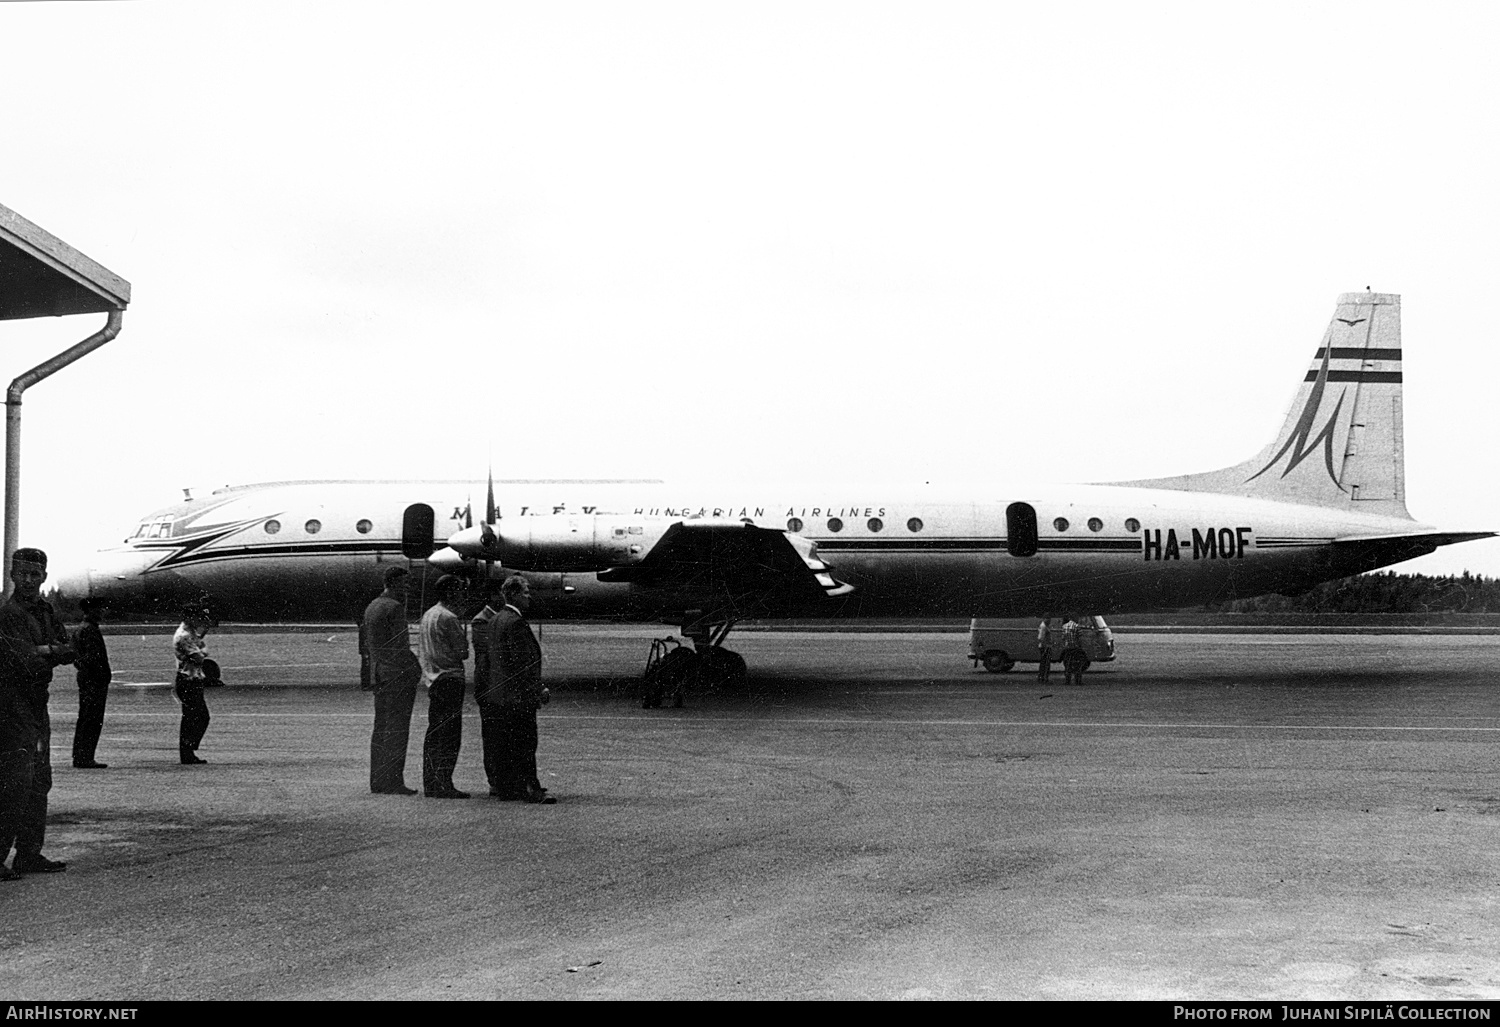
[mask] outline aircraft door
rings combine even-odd
[[[431,556],[434,549],[435,516],[433,508],[426,504],[419,503],[408,506],[403,514],[402,537],[402,552],[407,559],[424,560]]]
[[[1006,507],[1007,537],[1007,549],[1012,556],[1023,557],[1035,555],[1038,549],[1038,525],[1036,511],[1029,503],[1015,502]]]

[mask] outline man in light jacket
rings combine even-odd
[[[419,625],[419,658],[429,697],[429,712],[423,752],[423,790],[426,797],[468,799],[470,794],[454,787],[453,776],[461,746],[463,701],[465,693],[464,662],[469,655],[468,641],[457,611],[462,605],[463,581],[445,574],[434,584],[440,600],[423,614]]]

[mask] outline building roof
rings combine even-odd
[[[126,308],[130,298],[130,283],[8,208],[0,205],[0,320],[104,312]]]

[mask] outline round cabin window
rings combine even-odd
[[[1054,529],[1059,532],[1063,532],[1067,531],[1070,525],[1068,520],[1066,518],[1058,517],[1053,522]]]
[[[275,519],[270,519],[264,523],[264,531],[268,534],[273,535],[277,533],[281,530],[281,523]]]
[[[919,518],[913,517],[908,520],[906,525],[909,531],[914,532],[918,532],[922,531],[924,526],[923,521]]]
[[[372,522],[368,519],[362,519],[357,522],[356,527],[357,532],[364,534],[368,534],[373,528]]]
[[[828,519],[827,524],[828,530],[836,533],[842,530],[843,526],[843,521],[839,518],[836,517]]]
[[[1140,523],[1136,518],[1127,518],[1124,524],[1126,530],[1133,533],[1140,530]]]
[[[804,526],[802,520],[793,516],[787,522],[787,530],[794,533],[801,532]]]
[[[1103,526],[1102,520],[1096,517],[1092,517],[1087,522],[1089,530],[1095,532],[1102,530]]]
[[[870,518],[867,522],[868,529],[872,532],[878,532],[883,530],[883,521],[878,518]]]
[[[305,531],[309,534],[315,534],[319,532],[322,526],[320,521],[316,519],[310,519],[304,524]]]

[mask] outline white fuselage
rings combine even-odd
[[[1409,520],[1218,494],[1102,485],[1058,485],[987,490],[970,494],[841,485],[833,488],[674,487],[644,482],[496,483],[501,525],[548,524],[550,533],[590,533],[605,518],[622,545],[620,562],[630,562],[629,545],[647,546],[675,521],[744,521],[808,538],[839,580],[854,587],[847,595],[785,613],[809,616],[1011,616],[1076,611],[1107,613],[1179,607],[1279,591],[1292,592],[1414,554],[1373,562],[1336,540],[1410,532],[1421,527]],[[298,482],[236,487],[156,511],[124,545],[97,554],[86,578],[61,583],[71,595],[87,591],[122,612],[167,609],[206,592],[213,597],[222,617],[238,620],[354,619],[380,587],[385,568],[408,562],[402,553],[403,515],[414,502],[433,508],[435,546],[485,513],[471,499],[485,494],[484,482]],[[666,589],[639,583],[599,581],[597,552],[590,562],[538,558],[527,565],[537,616],[669,619],[714,600],[682,586]],[[1029,547],[1014,529],[1013,503],[1034,510],[1035,536]]]

